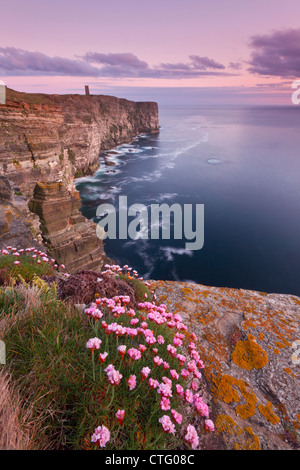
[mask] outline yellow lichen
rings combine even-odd
[[[232,434],[236,425],[234,421],[230,416],[224,415],[219,415],[216,420],[215,423],[216,433],[219,434],[222,432],[226,432],[227,433]]]
[[[235,450],[261,450],[260,442],[258,436],[254,434],[253,430],[249,427],[245,427],[244,429],[245,433],[248,438],[246,440],[244,444],[235,444]]]
[[[288,345],[284,344],[282,343],[284,342],[275,342],[275,345],[279,348],[284,348]]]
[[[265,366],[268,362],[268,357],[264,349],[249,335],[247,340],[243,341],[242,340],[238,341],[232,354],[231,357],[234,363],[240,367],[247,370],[260,369]]]
[[[237,415],[243,419],[247,419],[255,414],[255,409],[257,400],[256,396],[247,383],[241,379],[237,379],[229,375],[223,375],[222,377],[215,381],[216,387],[211,390],[217,398],[228,404],[233,402],[237,403],[241,401],[238,391],[233,387],[235,386],[239,390],[242,396],[246,401],[246,403],[238,405],[235,410]]]
[[[213,389],[213,390],[216,394],[217,397],[226,403],[237,402],[239,402],[240,399],[238,394],[236,390],[234,390],[233,386],[236,382],[238,380],[229,375],[223,375],[217,382],[217,388]]]
[[[236,408],[236,414],[242,418],[247,419],[251,417],[255,414],[255,410],[257,399],[255,393],[250,390],[249,392],[246,382],[240,381],[239,382],[239,388],[243,396],[246,400],[246,403],[238,406]]]
[[[275,425],[279,423],[280,422],[280,418],[275,413],[271,402],[268,401],[266,405],[267,406],[265,406],[261,404],[258,405],[259,412],[272,424]]]

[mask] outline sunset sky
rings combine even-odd
[[[140,0],[50,0],[14,0],[6,1],[0,0],[1,11],[0,48],[0,78],[10,87],[20,91],[51,93],[84,93],[84,84],[88,84],[92,94],[109,94],[137,100],[154,100],[160,103],[215,104],[291,104],[292,82],[300,77],[300,0],[253,0],[247,3],[240,0],[154,0],[147,2]]]

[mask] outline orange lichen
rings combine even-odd
[[[243,404],[236,407],[236,414],[242,418],[247,419],[255,414],[255,409],[257,400],[256,396],[253,392],[248,390],[248,386],[247,382],[239,381],[239,388],[243,396],[246,400],[246,404]]]
[[[282,343],[284,342],[275,342],[275,345],[279,348],[284,348],[288,346],[285,344]]]
[[[261,404],[258,405],[259,412],[272,424],[275,425],[279,423],[280,421],[280,419],[276,414],[273,408],[272,403],[268,401],[266,405],[265,406]]]
[[[244,444],[235,444],[235,450],[261,450],[260,442],[258,436],[254,434],[253,430],[249,427],[245,427],[244,430],[248,438],[246,440]]]
[[[236,388],[239,390],[242,396],[246,400],[246,404],[241,404],[236,407],[236,414],[243,419],[247,419],[255,414],[255,408],[257,399],[253,391],[249,389],[249,385],[244,381],[240,379],[237,379],[229,375],[224,375],[218,379],[215,379],[216,387],[212,389],[212,391],[216,397],[226,403],[231,403],[233,402],[238,403],[241,399],[239,394]]]
[[[247,370],[260,369],[265,366],[268,362],[268,357],[265,351],[259,344],[254,341],[252,336],[249,335],[247,340],[243,341],[238,341],[232,354],[231,357],[234,363],[240,367]]]
[[[217,434],[221,434],[219,433],[224,432],[230,434],[240,434],[242,430],[239,426],[237,426],[233,419],[229,416],[228,415],[220,414],[217,418],[215,422],[216,435]]]
[[[229,375],[224,375],[216,382],[217,388],[213,388],[213,392],[215,392],[217,397],[226,403],[237,402],[240,400],[239,395],[235,389],[234,390],[233,386],[237,381],[238,380]]]

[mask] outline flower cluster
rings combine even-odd
[[[171,436],[177,435],[177,428],[183,425],[183,415],[192,417],[197,415],[204,418],[203,431],[212,433],[215,424],[209,419],[209,410],[200,393],[201,370],[205,367],[196,348],[197,338],[194,333],[189,333],[181,315],[170,312],[165,304],[157,304],[153,301],[147,300],[138,304],[138,309],[129,308],[130,298],[122,295],[111,298],[100,297],[84,311],[94,322],[95,330],[99,336],[103,334],[102,343],[93,338],[89,343],[92,350],[99,349],[101,345],[105,345],[105,351],[99,351],[100,367],[108,359],[110,364],[104,369],[109,383],[113,385],[114,393],[119,393],[117,402],[119,409],[113,413],[119,424],[132,426],[128,418],[140,401],[149,400],[149,406],[154,408],[154,413],[158,414],[156,421],[160,426],[164,434]],[[194,450],[199,444],[199,431],[189,422],[184,432],[184,439]],[[128,275],[138,277],[128,266],[122,268],[114,265],[106,268],[108,273],[116,276],[125,271]],[[112,395],[109,406],[114,406],[114,395]],[[105,321],[97,322],[105,312]],[[137,419],[137,412],[132,419]],[[149,444],[151,449],[151,439]]]
[[[49,258],[45,252],[34,247],[28,247],[24,249],[17,249],[16,247],[8,246],[4,249],[0,250],[0,254],[5,256],[12,255],[17,259],[13,263],[14,265],[18,265],[22,264],[22,256],[26,256],[31,259],[36,261],[36,263],[41,265],[44,264],[48,265],[52,268],[65,270],[65,266],[62,264],[59,266],[53,258]],[[67,277],[70,275],[67,273],[63,274]]]
[[[123,376],[120,372],[116,370],[113,364],[109,364],[106,368],[105,371],[107,375],[109,382],[113,385],[119,385],[120,382]]]
[[[105,447],[107,443],[110,439],[110,432],[107,427],[103,426],[99,426],[95,429],[94,433],[91,438],[91,442],[93,442],[99,444],[100,447]]]

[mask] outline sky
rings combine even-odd
[[[84,85],[89,85],[91,94],[108,94],[141,101],[145,100],[156,101],[162,104],[276,104],[291,105],[292,83],[300,77],[300,0],[252,0],[246,3],[239,0],[152,0],[148,2],[140,0],[25,0],[0,1],[0,78],[9,87],[19,91],[49,93],[84,93]]]

